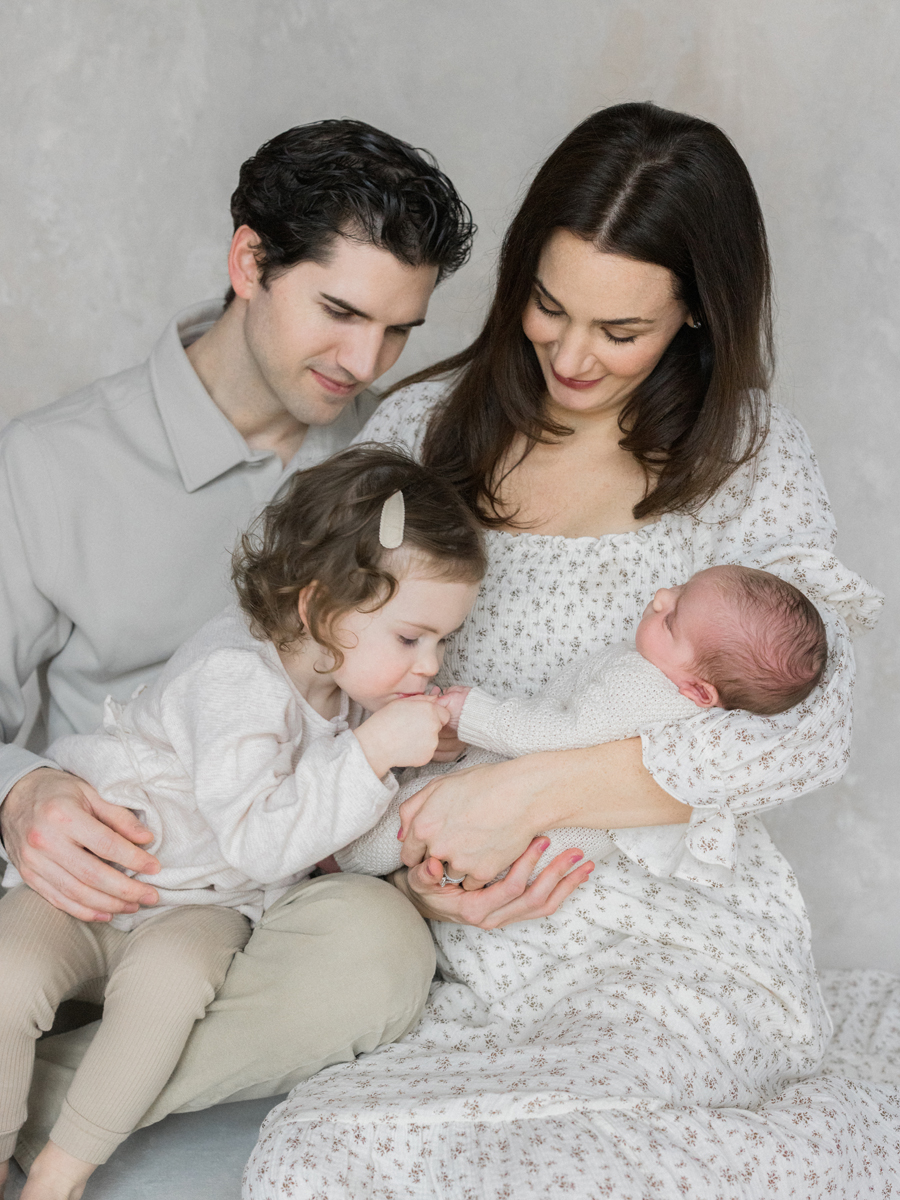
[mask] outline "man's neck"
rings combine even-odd
[[[302,443],[308,428],[287,412],[262,379],[246,344],[243,327],[243,303],[236,298],[211,328],[186,349],[187,357],[212,400],[238,431],[252,449],[274,451],[285,465],[293,458]]]

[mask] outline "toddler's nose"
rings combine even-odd
[[[432,652],[422,654],[417,661],[414,670],[414,674],[428,678],[430,678],[437,674],[439,669],[439,665],[437,654]]]

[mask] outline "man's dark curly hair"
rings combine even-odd
[[[257,258],[262,285],[301,261],[326,262],[335,236],[345,234],[387,250],[408,266],[437,266],[439,282],[460,268],[469,258],[475,228],[468,208],[429,152],[416,148],[359,120],[331,119],[291,128],[266,143],[241,166],[238,186],[230,201],[235,230],[247,224],[258,236]],[[228,289],[226,304],[234,298],[233,289]]]

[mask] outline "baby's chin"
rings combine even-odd
[[[643,657],[648,657],[646,652],[645,639],[643,635],[644,620],[642,619],[636,630],[634,639],[636,648]]]

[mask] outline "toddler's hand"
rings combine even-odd
[[[392,701],[373,714],[354,731],[374,772],[381,778],[391,767],[422,766],[430,761],[437,747],[440,732],[449,719],[447,711],[438,705],[434,696],[422,695]]]
[[[438,704],[449,712],[449,720],[446,728],[455,733],[458,731],[459,720],[464,703],[471,689],[463,686],[453,686],[446,690],[438,699]]]

